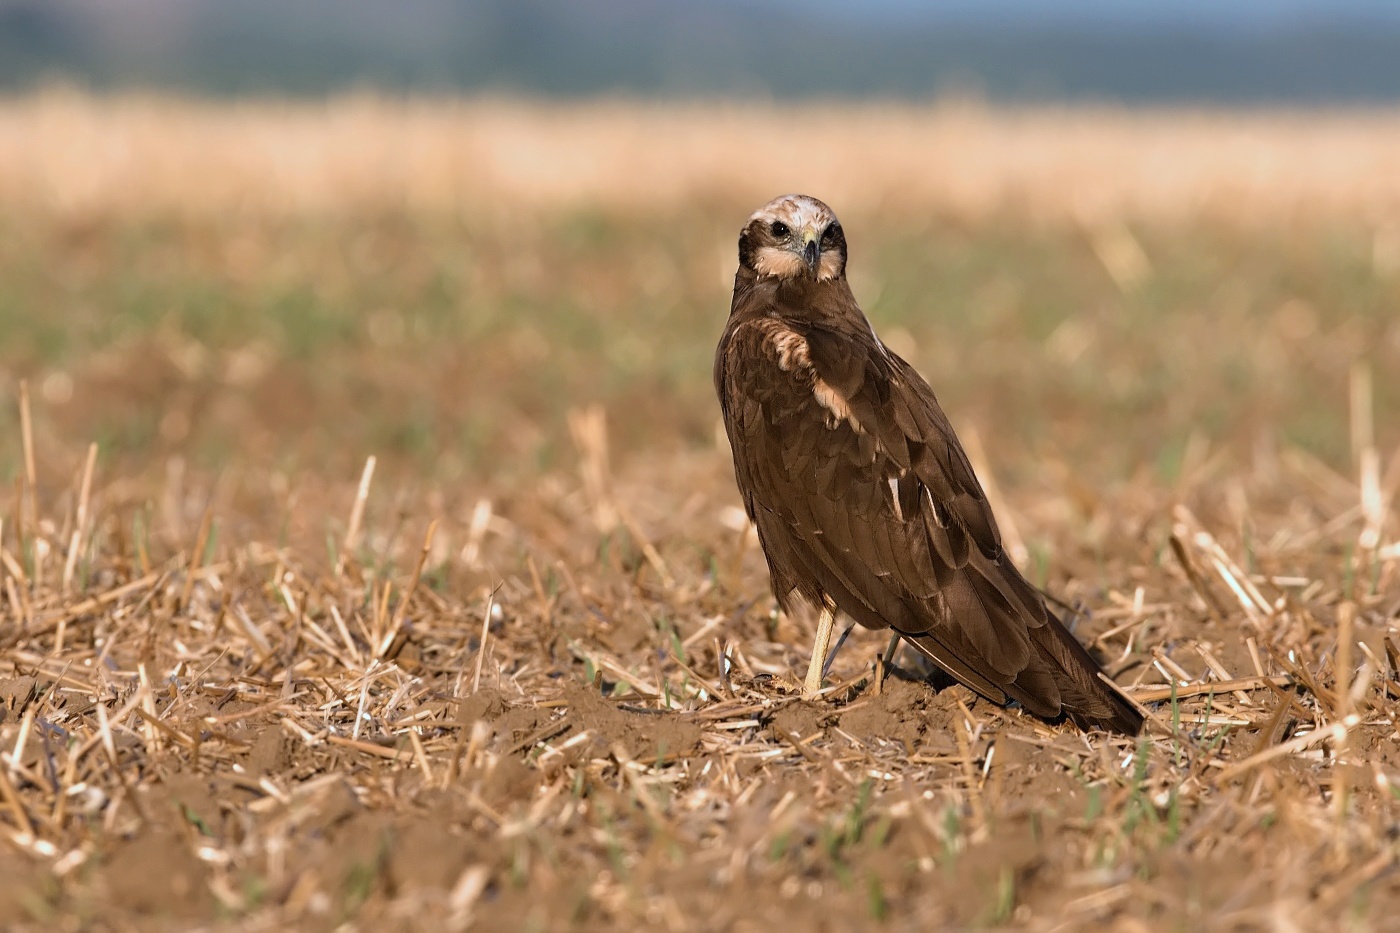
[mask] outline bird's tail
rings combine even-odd
[[[1047,624],[1031,630],[1032,639],[1048,663],[1059,691],[1063,712],[1081,729],[1095,728],[1134,736],[1140,732],[1144,721],[1142,712],[1117,689],[1098,664],[1052,612],[1048,612]]]

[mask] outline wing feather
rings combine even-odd
[[[818,322],[734,313],[716,357],[716,379],[743,500],[757,527],[779,600],[787,607],[794,594],[814,604],[827,595],[849,616],[866,627],[891,627],[966,685],[998,703],[1013,697],[1037,715],[1056,716],[1065,708],[1078,719],[1127,729],[1137,715],[1096,681],[1097,666],[1046,609],[1043,601],[1006,556],[987,498],[931,389],[915,370],[860,328],[842,327],[839,314]]]

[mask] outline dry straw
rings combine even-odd
[[[1353,462],[1339,471],[1296,449],[1227,463],[1200,441],[1187,447],[1180,479],[1084,491],[1067,463],[1049,462],[1016,483],[978,462],[1001,511],[1019,516],[1010,543],[1054,554],[1053,591],[1090,612],[1074,625],[1152,720],[1141,741],[1082,734],[925,683],[906,656],[878,687],[871,663],[883,640],[853,633],[820,700],[805,703],[782,687],[810,640],[811,619],[777,617],[720,448],[610,458],[607,413],[585,406],[568,419],[577,456],[561,468],[425,495],[372,455],[341,480],[310,477],[305,501],[256,489],[238,497],[178,459],[119,474],[84,437],[53,451],[54,419],[21,383],[14,392],[21,453],[0,519],[0,920],[51,928],[239,925],[251,929],[344,927],[714,929],[804,927],[1228,929],[1384,927],[1400,908],[1395,830],[1400,781],[1393,710],[1400,699],[1400,528],[1394,517],[1400,455],[1380,447],[1376,390],[1394,375],[1357,367],[1350,377]],[[779,188],[772,107],[333,101],[321,107],[47,95],[0,104],[0,203],[81,227],[84,218],[162,216],[202,222],[352,211],[524,215],[601,202],[618,211],[667,210],[717,195],[751,207]],[[801,183],[863,209],[1087,224],[1093,252],[1124,293],[1148,275],[1123,226],[1131,218],[1270,224],[1345,215],[1372,224],[1381,257],[1400,204],[1400,124],[1393,115],[1298,116],[977,110],[942,107],[801,108],[817,140]]]
[[[636,885],[661,883],[670,862],[650,863],[653,833],[726,878],[779,888],[810,873],[833,880],[860,870],[908,917],[955,918],[1026,905],[1029,915],[1077,925],[1153,902],[1155,883],[1119,873],[1045,890],[1013,874],[982,892],[972,880],[978,851],[1015,862],[1014,813],[1028,806],[1051,826],[1057,871],[1082,874],[1098,861],[1154,866],[1161,853],[1238,860],[1245,872],[1276,871],[1315,893],[1296,906],[1303,923],[1317,923],[1395,866],[1388,837],[1392,760],[1358,753],[1389,741],[1397,680],[1394,637],[1362,638],[1394,627],[1396,558],[1379,567],[1388,587],[1337,592],[1338,567],[1311,543],[1293,547],[1289,517],[1259,512],[1278,546],[1254,555],[1270,572],[1245,570],[1233,544],[1183,504],[1174,513],[1178,564],[1141,565],[1136,595],[1109,592],[1125,621],[1101,623],[1100,646],[1130,663],[1129,695],[1152,706],[1150,735],[1139,743],[1071,731],[897,678],[877,691],[863,659],[841,660],[823,700],[802,703],[763,672],[794,669],[792,644],[767,642],[762,621],[699,613],[715,582],[682,558],[680,530],[652,511],[600,530],[599,494],[636,503],[635,475],[613,475],[600,457],[605,422],[591,414],[582,480],[552,504],[579,539],[635,548],[631,562],[597,557],[549,565],[549,585],[532,559],[477,598],[444,597],[426,585],[435,535],[467,535],[477,512],[430,519],[422,544],[394,551],[388,576],[374,575],[355,558],[357,536],[377,533],[370,465],[343,489],[353,513],[340,555],[319,570],[288,549],[225,540],[204,560],[214,519],[207,507],[186,549],[175,545],[143,575],[116,531],[87,452],[70,533],[41,513],[19,554],[0,538],[7,593],[29,613],[11,618],[1,644],[10,714],[0,729],[0,831],[15,852],[81,886],[86,864],[103,879],[111,839],[148,837],[183,825],[167,857],[198,860],[204,896],[262,925],[333,918],[340,898],[379,918],[419,911],[443,924],[498,923],[520,908],[503,891],[557,890],[562,877],[590,875],[589,908],[620,923],[648,916]],[[386,814],[400,833],[435,832],[449,862],[441,887],[408,885],[387,866],[318,871],[329,850],[291,828],[344,812],[346,793],[356,812]],[[1347,498],[1326,501],[1338,544],[1364,528],[1354,483]],[[168,811],[172,779],[244,795],[238,806],[194,799]],[[72,570],[59,581],[23,572],[44,536]],[[666,894],[678,916],[722,908],[705,886]],[[906,871],[919,888],[945,888],[938,911],[899,886]],[[1049,781],[1088,810],[1068,814],[1042,796]],[[1242,889],[1240,902],[1266,914],[1277,902],[1267,890]],[[645,634],[619,638],[620,624],[638,598]],[[521,855],[539,845],[567,855],[567,868]],[[280,881],[267,900],[246,888],[247,873]],[[452,839],[477,839],[477,856],[452,856]],[[1229,641],[1247,634],[1249,674]],[[560,917],[543,897],[533,916]],[[1279,858],[1290,847],[1317,860]],[[634,523],[647,534],[618,539]],[[504,546],[533,549],[524,536]]]

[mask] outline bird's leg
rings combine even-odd
[[[883,687],[883,683],[887,676],[891,667],[893,658],[898,648],[900,636],[896,634],[891,636],[889,643],[879,660],[876,671],[875,688],[875,695],[881,695]]]
[[[881,666],[887,670],[891,667],[893,659],[899,647],[901,638],[898,634],[891,635],[891,637],[886,649],[881,658]]]
[[[803,696],[809,698],[816,695],[821,689],[825,659],[829,649],[835,620],[835,605],[824,598],[808,672],[804,685]]]
[[[851,621],[843,630],[841,635],[837,638],[835,643],[830,649],[824,661],[822,669],[822,679],[824,680],[829,674],[831,667],[854,627],[855,623]]]

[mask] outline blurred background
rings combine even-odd
[[[308,471],[352,481],[369,453],[394,475],[473,500],[479,489],[533,489],[538,477],[574,469],[569,413],[594,403],[607,412],[614,467],[645,485],[670,472],[732,497],[708,373],[727,308],[737,230],[750,210],[778,193],[800,189],[828,200],[848,226],[855,292],[890,343],[927,373],[959,427],[987,451],[1013,490],[1054,467],[1086,483],[1172,482],[1219,457],[1263,465],[1285,448],[1347,473],[1362,442],[1352,413],[1363,398],[1383,451],[1400,440],[1400,109],[1400,7],[1375,0],[1155,4],[1104,0],[845,4],[754,0],[684,5],[628,0],[493,2],[330,0],[0,0],[0,427],[13,437],[20,379],[33,388],[40,457],[65,483],[93,439],[113,472],[165,477],[170,465],[285,490]],[[0,447],[0,478],[17,476],[21,452]]]
[[[153,87],[214,94],[323,94],[356,87],[435,93],[507,91],[577,98],[605,94],[807,98],[883,96],[922,99],[953,93],[1016,101],[1098,100],[1131,103],[1383,103],[1395,99],[1400,57],[1400,9],[1385,0],[1245,0],[1227,4],[1198,0],[1161,4],[1143,0],[1072,0],[1051,4],[1029,0],[877,0],[857,6],[832,0],[726,0],[698,5],[634,0],[408,0],[390,5],[367,0],[133,0],[119,4],[88,0],[5,0],[0,5],[0,81],[13,88],[63,76],[104,88]]]
[[[738,915],[797,927],[996,928],[1132,929],[1355,928],[1396,913],[1393,705],[1400,566],[1393,507],[1400,484],[1400,4],[1390,0],[700,0],[0,0],[0,747],[0,929],[175,928],[232,920],[246,929],[396,928],[485,929],[681,929]],[[804,669],[811,619],[779,616],[738,495],[711,382],[712,355],[730,307],[738,231],[756,206],[794,190],[823,198],[843,218],[853,290],[885,342],[929,377],[987,488],[1012,560],[1055,596],[1093,611],[1075,629],[1123,684],[1230,679],[1235,691],[1157,707],[1173,734],[1118,748],[895,680],[841,708],[753,705],[743,675]],[[697,719],[635,716],[579,687],[708,707]],[[884,640],[856,633],[834,671],[853,684]],[[1257,689],[1283,670],[1308,690]]]

